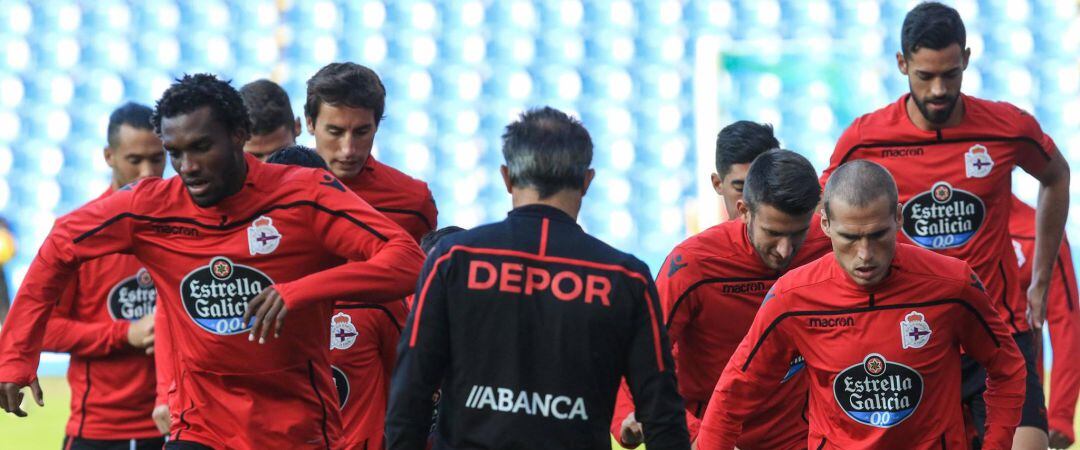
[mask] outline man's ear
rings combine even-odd
[[[242,150],[245,144],[250,138],[250,133],[246,131],[240,129],[236,129],[232,135],[233,142]]]
[[[741,198],[736,201],[736,209],[741,217],[745,223],[749,223],[751,218],[751,212],[749,206],[744,199]]]
[[[719,176],[719,174],[714,172],[710,176],[712,186],[714,190],[718,195],[722,195],[721,187],[723,182],[723,178]]]
[[[969,48],[965,48],[963,52],[963,57],[962,70],[966,70],[968,66],[969,61],[971,53],[971,49]]]
[[[107,164],[110,168],[115,169],[115,154],[113,150],[112,150],[110,146],[105,146],[103,150],[103,155],[105,160]]]
[[[314,135],[315,135],[315,124],[313,120],[310,116],[305,116],[305,118],[307,129],[309,134]]]
[[[294,138],[299,136],[302,132],[302,123],[300,118],[295,116],[294,120],[294,124],[293,135]]]
[[[591,168],[587,170],[585,177],[584,182],[582,189],[582,197],[586,194],[595,176],[595,170]]]
[[[504,183],[507,193],[512,193],[512,185],[510,176],[507,165],[500,165],[500,173]]]
[[[907,61],[902,52],[896,52],[896,56],[898,68],[901,73],[906,76],[908,75],[908,68]]]
[[[895,216],[894,215],[898,228],[902,228],[903,222],[902,210],[903,204],[898,202],[896,207]]]

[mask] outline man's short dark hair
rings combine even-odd
[[[295,119],[287,92],[280,86],[272,81],[265,79],[259,79],[243,86],[239,91],[242,97],[252,124],[252,135],[264,135],[269,134],[283,127],[293,133],[295,123]]]
[[[874,162],[863,160],[854,160],[846,163],[837,168],[828,179],[825,186],[823,207],[828,216],[830,203],[839,200],[848,205],[855,207],[864,207],[884,197],[891,205],[896,205],[898,201],[898,194],[895,182],[891,174],[882,166]],[[891,208],[894,214],[896,208]]]
[[[317,118],[321,105],[325,103],[333,106],[368,109],[372,111],[377,126],[382,119],[385,106],[385,89],[378,75],[370,68],[350,62],[332,63],[322,68],[307,81],[306,102],[304,108],[305,115],[314,123]]]
[[[107,141],[109,146],[114,148],[118,146],[119,133],[121,126],[127,125],[136,129],[143,130],[153,131],[154,127],[151,121],[153,110],[147,106],[132,102],[127,102],[115,110],[110,115],[107,130]]]
[[[907,13],[902,25],[901,44],[904,59],[910,59],[912,54],[923,48],[928,48],[934,50],[941,50],[955,43],[962,49],[966,49],[966,31],[965,26],[958,12],[953,8],[937,2],[926,2],[918,5]]]
[[[579,189],[583,187],[592,160],[593,146],[590,135],[581,122],[558,110],[548,107],[529,110],[521,114],[518,120],[508,125],[502,137],[503,145],[502,151],[509,173],[512,186],[536,188],[542,198],[546,198],[564,189]]]
[[[251,123],[242,98],[236,89],[231,86],[230,81],[218,79],[215,75],[202,73],[192,75],[186,74],[176,80],[163,94],[156,104],[156,108],[151,118],[155,133],[161,135],[161,124],[163,119],[188,114],[203,107],[210,107],[215,120],[223,124],[226,129],[232,131],[240,130],[250,135]]]
[[[742,120],[726,126],[718,133],[716,144],[716,166],[717,174],[722,178],[728,174],[732,165],[741,164],[749,164],[757,157],[767,151],[778,148],[780,144],[775,136],[772,125]]]
[[[423,236],[420,242],[420,247],[425,254],[430,253],[439,242],[444,238],[448,236],[459,232],[466,231],[465,229],[457,226],[449,226],[429,232]]]
[[[276,151],[266,158],[265,162],[272,164],[292,165],[320,169],[329,170],[327,163],[311,148],[301,145],[292,145]]]
[[[815,171],[811,163],[804,157],[792,151],[776,149],[763,153],[752,162],[747,174],[743,191],[743,199],[750,211],[755,211],[759,205],[768,205],[786,214],[795,216],[810,213],[816,208],[821,196],[821,188]]]

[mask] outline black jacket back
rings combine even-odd
[[[441,386],[442,390],[434,448],[546,449],[555,448],[610,448],[609,426],[621,377],[625,376],[636,403],[637,419],[644,424],[648,449],[689,448],[682,400],[677,390],[669,344],[653,282],[645,263],[586,234],[570,217],[558,209],[532,204],[511,211],[506,220],[447,237],[430,253],[417,285],[417,295],[398,349],[399,361],[393,377],[386,427],[388,449],[423,449],[430,425],[432,393]]]

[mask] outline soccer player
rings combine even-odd
[[[436,228],[437,211],[435,203],[426,184],[376,160],[372,154],[374,138],[384,114],[385,104],[385,89],[377,74],[369,68],[353,63],[331,63],[318,71],[308,82],[304,111],[308,131],[315,137],[316,150],[328,164],[332,172],[348,187],[378,210],[402,226],[416,240]]]
[[[820,199],[820,188],[815,170],[804,157],[788,150],[773,150],[760,155],[742,173],[735,219],[712,227],[682,242],[671,252],[657,277],[657,284],[675,359],[680,392],[685,399],[692,436],[726,363],[747,332],[767,292],[777,278],[788,270],[819,258],[831,250],[829,239],[821,231],[813,216]],[[739,449],[801,449],[806,447],[807,425],[804,417],[807,383],[800,358],[794,358],[783,385],[769,395],[769,401],[747,420],[738,445]],[[639,442],[624,426],[618,435],[623,446],[636,446]],[[624,415],[622,407],[615,410]]]
[[[267,79],[259,79],[241,87],[240,92],[251,121],[251,136],[244,145],[244,151],[263,161],[272,153],[295,143],[295,138],[301,133],[301,123],[299,117],[294,116],[287,92],[277,84]]]
[[[1046,448],[1046,423],[1042,388],[1035,369],[1032,328],[1039,333],[1045,314],[1045,298],[1063,231],[1069,203],[1069,168],[1054,144],[1031,115],[1010,104],[980,99],[960,93],[963,75],[969,59],[964,25],[956,9],[931,1],[917,6],[906,15],[901,34],[902,49],[896,56],[900,72],[907,76],[911,91],[892,104],[855,120],[840,138],[823,177],[823,183],[838,166],[848,161],[864,159],[882,164],[896,177],[902,209],[901,241],[967,261],[986,284],[987,292],[1027,360],[1028,375],[1024,413],[1017,435],[1017,448]],[[1017,165],[1041,182],[1035,250],[1032,257],[1033,280],[1026,297],[1019,287],[1017,266],[1008,235],[1007,221],[1011,191],[1011,173]],[[980,395],[985,377],[973,360],[965,359],[963,401],[970,405],[977,430],[981,430],[985,407]],[[1026,319],[1030,305],[1031,325]]]
[[[114,254],[82,263],[61,296],[48,321],[43,343],[44,350],[71,353],[67,376],[71,392],[71,412],[65,433],[65,449],[161,449],[165,440],[150,416],[155,403],[154,358],[146,354],[153,342],[153,326],[156,292],[153,280],[135,256]],[[147,177],[160,177],[164,171],[165,153],[151,123],[152,108],[128,102],[110,114],[104,158],[113,173],[110,188],[98,198],[106,197],[128,184]]]
[[[437,212],[433,198],[426,184],[376,160],[371,154],[374,139],[385,108],[385,90],[377,74],[367,67],[348,62],[329,64],[321,69],[308,81],[305,117],[309,132],[315,136],[316,150],[334,174],[349,189],[403,228],[418,242],[437,225]],[[341,402],[346,445],[352,448],[382,448],[390,378],[396,359],[396,347],[408,309],[406,299],[390,303],[374,304],[360,298],[340,298],[330,320],[331,360]]]
[[[645,429],[645,442],[651,450],[689,447],[686,426],[656,292],[646,264],[585,234],[575,221],[592,178],[592,140],[581,123],[554,108],[530,109],[507,128],[503,136],[504,164],[500,170],[514,207],[506,220],[445,237],[429,255],[417,287],[418,296],[402,335],[386,424],[388,449],[423,449],[430,427],[432,394],[442,386],[435,448],[603,448],[611,445],[608,429],[620,380],[625,375],[638,407],[637,414]]]
[[[1077,283],[1069,245],[1067,238],[1062,241],[1047,294],[1047,314],[1046,319],[1053,348],[1053,364],[1051,373],[1048,418],[1050,448],[1067,448],[1075,441],[1074,418],[1077,399],[1080,394],[1080,371],[1075,362],[1075,357],[1080,351],[1080,311],[1077,307]],[[1036,211],[1014,195],[1011,200],[1009,230],[1020,268],[1020,287],[1025,290],[1030,283],[1032,274],[1030,257],[1033,253],[1036,229]]]
[[[727,219],[733,219],[742,216],[735,204],[742,196],[747,172],[751,164],[757,156],[769,150],[778,149],[780,145],[774,134],[772,126],[743,120],[726,125],[717,135],[715,158],[716,172],[710,175],[713,188],[723,201]]]
[[[411,293],[423,255],[405,232],[346,189],[327,172],[265,164],[242,151],[251,125],[237,90],[210,74],[184,75],[167,89],[158,103],[152,122],[179,176],[166,180],[151,177],[59,218],[33,262],[11,311],[12,321],[0,331],[0,408],[22,416],[20,387],[29,386],[39,404],[43,401],[35,374],[44,322],[80,262],[113,253],[133,253],[153,278],[174,354],[174,390],[169,396],[173,428],[166,448],[338,448],[341,429],[328,357],[329,337],[324,328],[334,300],[345,296],[385,302]]]
[[[711,399],[701,427],[698,446],[703,449],[732,449],[740,437],[745,420],[769,400],[783,379],[794,354],[803,356],[809,380],[809,447],[817,449],[918,449],[967,448],[959,398],[961,349],[988,369],[986,397],[988,408],[984,449],[1010,449],[1023,398],[1025,369],[1019,350],[992,306],[979,279],[965,262],[910,245],[895,243],[901,216],[895,185],[889,173],[878,164],[855,160],[838,168],[825,187],[821,226],[832,242],[833,253],[787,273],[774,284],[746,336],[726,366]]]

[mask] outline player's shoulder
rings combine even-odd
[[[843,133],[841,140],[853,140],[872,139],[877,133],[886,132],[894,128],[898,123],[902,123],[900,119],[906,120],[906,112],[903,105],[907,96],[902,96],[901,98],[877,109],[857,117]]]
[[[323,189],[329,189],[340,192],[346,192],[347,188],[339,180],[326,170],[292,165],[274,164],[262,164],[260,169],[263,173],[263,179],[267,180],[271,190],[281,190],[286,194],[299,192],[306,193]]]
[[[392,186],[396,189],[407,191],[425,200],[431,197],[431,193],[427,183],[411,176],[394,167],[390,166],[372,158],[370,165],[380,183]]]
[[[1016,105],[1006,101],[996,101],[965,95],[964,97],[966,112],[981,125],[991,129],[1008,130],[1007,134],[1019,137],[1038,138],[1042,136],[1041,128],[1036,118],[1030,113]]]
[[[689,237],[674,247],[672,254],[679,253],[694,259],[715,258],[730,258],[736,253],[740,243],[741,235],[744,231],[744,224],[739,220],[729,220],[713,226]]]
[[[785,273],[778,279],[776,284],[778,290],[782,290],[786,292],[802,292],[808,289],[815,289],[819,286],[824,283],[830,282],[834,276],[834,272],[833,268],[837,263],[832,252],[829,252],[821,256],[800,266],[794,268]]]
[[[966,283],[970,281],[971,268],[965,261],[949,256],[908,244],[897,243],[894,259],[894,265],[899,266],[905,273],[928,280],[935,280],[946,282]]]
[[[141,179],[119,188],[110,194],[101,196],[96,201],[111,197],[128,197],[132,207],[137,211],[141,205],[150,205],[157,206],[172,203],[169,199],[178,194],[186,194],[186,190],[180,177],[176,176],[170,178],[150,177]]]

